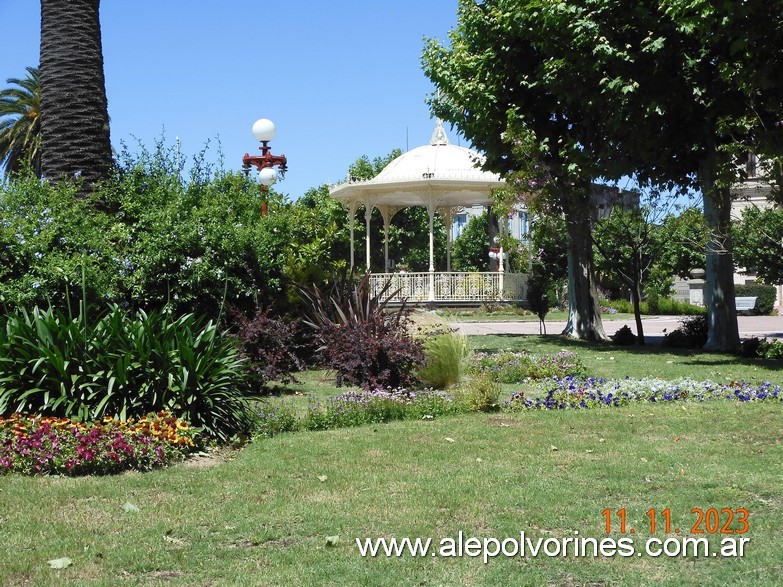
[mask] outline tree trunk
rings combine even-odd
[[[706,224],[710,232],[710,239],[707,245],[706,258],[706,275],[705,304],[707,308],[708,326],[708,339],[704,350],[733,352],[740,347],[733,277],[734,269],[730,228],[731,195],[729,188],[715,187],[715,181],[717,166],[717,151],[712,148],[700,170],[700,181],[704,198],[704,212]]]
[[[592,210],[589,195],[589,186],[581,194],[573,193],[561,198],[568,232],[567,237],[569,313],[567,325],[561,334],[590,341],[606,341],[607,337],[603,328],[593,264],[593,252],[590,219]]]
[[[41,0],[41,45],[40,50],[42,175],[50,181],[69,180],[82,180],[80,193],[87,195],[96,182],[108,178],[112,161],[99,17],[99,0]]]
[[[708,315],[708,339],[704,350],[733,352],[740,346],[735,297],[735,288],[733,279],[734,267],[731,251],[730,222],[731,197],[728,189],[713,190],[712,195],[704,197],[704,210],[706,223],[711,233],[710,241],[707,246],[706,261],[706,280],[705,303]]]
[[[637,332],[637,342],[639,346],[646,346],[646,344],[640,310],[641,292],[641,285],[639,279],[633,285],[631,289],[631,293]]]

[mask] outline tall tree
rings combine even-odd
[[[28,66],[26,79],[9,78],[5,81],[15,87],[0,90],[0,163],[6,175],[18,171],[24,167],[29,167],[39,177],[41,160],[40,139],[40,85],[38,68]]]
[[[551,59],[567,48],[574,14],[570,3],[555,3],[544,0],[531,0],[523,4],[516,0],[460,0],[458,26],[450,35],[450,46],[431,39],[425,48],[423,62],[425,74],[438,86],[439,95],[430,102],[435,114],[455,124],[476,147],[486,153],[485,168],[507,175],[515,174],[520,193],[535,193],[544,204],[527,201],[529,209],[546,208],[553,213],[562,212],[566,220],[568,239],[569,318],[564,334],[592,340],[606,340],[601,318],[594,272],[590,224],[592,213],[591,194],[593,181],[601,177],[617,177],[621,159],[614,150],[608,157],[603,118],[598,111],[575,99],[562,99],[566,93],[580,94],[583,80],[578,68],[570,68],[567,76],[553,77]]]
[[[734,297],[732,249],[730,229],[731,185],[743,177],[736,158],[751,150],[774,159],[783,152],[783,81],[778,73],[783,65],[783,14],[779,3],[750,0],[742,2],[715,2],[711,0],[629,0],[625,2],[581,0],[570,4],[574,11],[568,50],[556,56],[549,75],[568,81],[576,69],[584,72],[585,82],[575,95],[560,94],[566,100],[576,100],[604,111],[606,137],[620,152],[634,160],[636,174],[650,182],[699,190],[704,196],[704,213],[711,237],[706,250],[708,333],[707,350],[732,350],[739,344]]]
[[[597,266],[611,276],[619,278],[630,290],[637,331],[637,343],[641,346],[646,345],[640,307],[643,291],[654,263],[660,254],[665,245],[657,236],[656,226],[653,221],[654,207],[649,207],[638,209],[624,210],[620,207],[614,207],[607,216],[599,219],[594,226],[594,244],[599,254],[596,259]]]
[[[737,155],[750,150],[777,161],[783,151],[783,77],[783,13],[778,2],[748,0],[740,3],[705,0],[583,0],[564,2],[499,0],[461,1],[459,24],[448,49],[431,42],[425,53],[425,70],[445,93],[435,104],[435,111],[454,121],[477,146],[488,151],[488,164],[505,171],[520,166],[526,134],[509,130],[511,121],[533,136],[530,158],[545,168],[549,200],[559,204],[567,217],[571,245],[585,245],[590,233],[577,218],[590,212],[584,194],[585,179],[635,174],[642,180],[664,186],[697,189],[704,193],[705,215],[712,239],[707,248],[707,302],[710,333],[706,348],[713,350],[731,350],[739,344],[734,298],[730,230],[731,184],[742,177],[735,163]],[[572,251],[570,270],[578,270],[577,284],[589,284],[589,260]],[[592,291],[572,285],[572,290],[586,298]],[[521,156],[515,156],[509,141],[515,141]]]
[[[41,166],[43,176],[49,180],[76,179],[82,181],[82,194],[89,193],[93,184],[108,177],[112,162],[99,15],[100,0],[41,0],[41,42],[40,55],[42,159]]]

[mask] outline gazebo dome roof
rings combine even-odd
[[[365,204],[371,202],[375,207],[383,205],[403,207],[415,205],[458,206],[487,205],[491,202],[491,188],[499,186],[502,180],[499,175],[479,169],[484,157],[471,149],[450,144],[442,124],[438,122],[429,144],[415,148],[394,159],[373,179],[361,181],[351,180],[332,188],[331,197],[345,202],[358,201]]]

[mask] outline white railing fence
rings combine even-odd
[[[488,272],[416,272],[412,273],[389,273],[371,274],[370,283],[373,292],[379,292],[387,282],[392,281],[387,293],[394,294],[389,300],[393,302],[401,302],[404,298],[409,302],[443,302],[466,303],[499,302],[504,301],[523,302],[527,301],[527,284],[528,278],[527,274]]]

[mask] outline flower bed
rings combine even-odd
[[[188,424],[164,411],[135,420],[120,421],[108,417],[90,424],[65,418],[15,414],[7,418],[0,418],[0,474],[11,472],[26,474],[56,474],[72,476],[91,474],[109,474],[131,469],[143,471],[166,465],[185,456],[193,447],[194,431]]]
[[[528,379],[540,379],[556,377],[563,377],[584,374],[585,369],[578,356],[572,352],[564,350],[554,354],[535,355],[522,352],[506,351],[501,351],[494,353],[475,353],[469,358],[468,372],[475,373],[487,373],[500,383],[521,383]]]
[[[288,409],[280,406],[274,407],[263,406],[256,414],[255,434],[259,436],[272,436],[280,432],[302,430],[323,430],[408,419],[421,418],[428,419],[433,417],[464,412],[466,408],[449,396],[432,390],[414,391],[403,389],[395,389],[387,390],[380,389],[372,391],[358,390],[351,390],[324,400],[311,403],[302,417],[298,418]]]
[[[443,415],[460,411],[459,407],[455,405],[451,397],[428,390],[416,392],[404,389],[380,390],[370,391],[358,391],[352,390],[340,395],[332,397],[324,402],[311,404],[302,423],[304,429],[317,430],[384,422],[429,416]]]
[[[565,377],[560,379],[555,378],[542,382],[539,387],[546,393],[537,396],[529,397],[522,392],[515,393],[504,406],[507,409],[582,409],[600,407],[616,407],[635,402],[650,402],[654,403],[680,401],[694,401],[699,402],[723,399],[742,401],[783,401],[783,392],[781,386],[766,382],[756,385],[745,382],[733,382],[729,384],[719,384],[708,381],[696,381],[689,379],[667,381],[654,378],[615,380],[608,381],[592,378]]]

